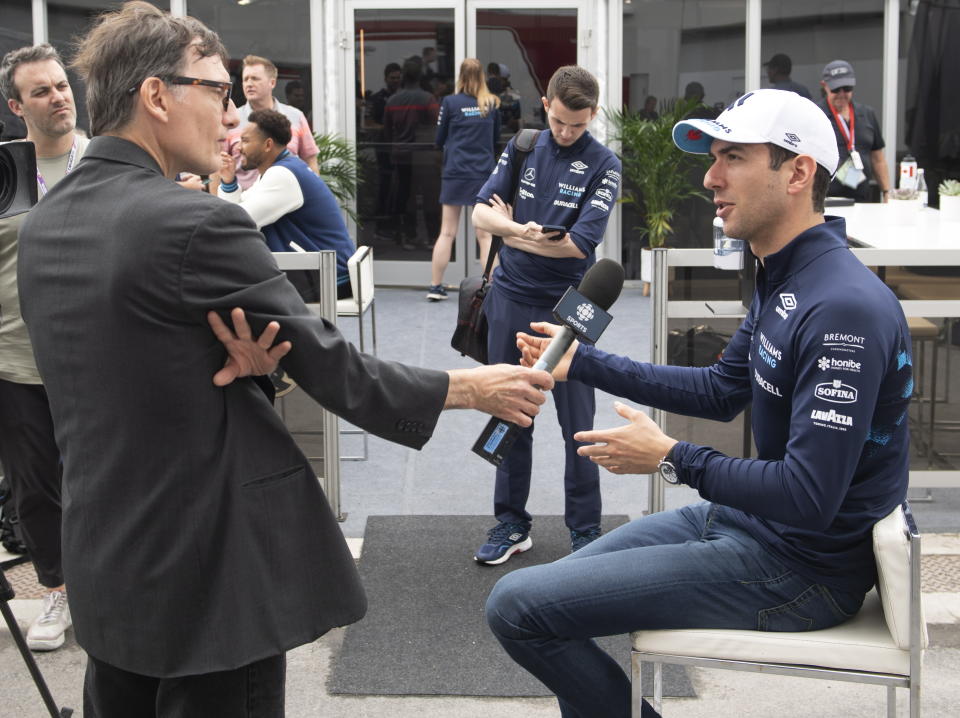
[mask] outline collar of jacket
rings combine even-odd
[[[119,137],[102,135],[95,137],[90,142],[84,155],[84,159],[92,158],[124,163],[141,167],[162,174],[162,170],[156,160],[144,149],[133,142]]]
[[[556,143],[551,132],[548,128],[543,134],[547,135],[546,144],[550,149],[552,154],[559,157],[568,157],[580,153],[587,145],[590,141],[591,134],[587,131],[572,145],[567,147],[563,147]]]
[[[813,260],[827,252],[839,249],[848,249],[845,225],[845,219],[838,217],[827,217],[825,222],[805,230],[779,251],[767,256],[763,264],[763,271],[770,285],[776,285],[800,271]]]

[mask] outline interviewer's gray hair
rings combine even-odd
[[[226,51],[217,34],[196,19],[189,17],[175,17],[145,2],[127,2],[118,10],[101,14],[96,24],[80,42],[77,55],[71,65],[86,82],[86,102],[91,125],[91,134],[95,136],[122,129],[131,121],[135,105],[136,92],[145,79],[155,76],[165,81],[180,74],[187,58],[185,52],[190,47],[200,57],[220,56],[226,65]]]

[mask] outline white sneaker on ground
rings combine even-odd
[[[41,613],[33,622],[28,629],[26,640],[28,647],[35,651],[47,651],[54,650],[62,646],[65,640],[65,632],[72,624],[66,591],[54,591],[46,594],[43,600],[43,605]]]

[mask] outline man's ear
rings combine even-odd
[[[169,120],[170,104],[172,97],[170,90],[160,78],[154,77],[149,77],[142,82],[138,92],[141,108],[150,117],[165,123]]]
[[[812,186],[818,167],[816,160],[811,155],[801,154],[792,160],[792,168],[788,182],[788,194],[798,194],[805,191]]]
[[[21,118],[23,117],[22,106],[21,102],[13,98],[9,98],[7,102],[9,110],[16,116]]]

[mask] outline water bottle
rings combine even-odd
[[[723,229],[723,220],[716,216],[713,221],[713,233],[714,247],[713,266],[718,269],[731,270],[739,270],[743,268],[745,241],[738,239],[733,239],[726,236]]]
[[[900,163],[899,182],[900,189],[917,189],[917,164],[916,160],[913,156],[908,154],[904,157]]]
[[[917,189],[919,194],[919,198],[923,207],[928,207],[928,188],[925,179],[925,173],[923,168],[918,168],[917,173]]]

